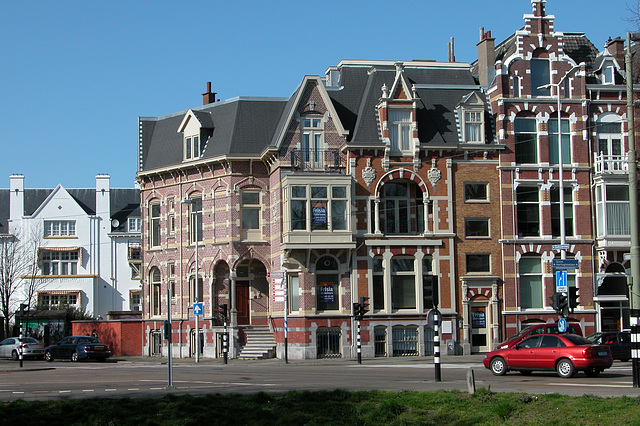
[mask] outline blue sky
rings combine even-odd
[[[96,174],[109,173],[112,187],[133,187],[136,170],[137,142],[137,120],[139,116],[159,116],[199,106],[208,81],[221,100],[241,96],[290,96],[305,75],[323,75],[327,68],[345,59],[398,60],[426,59],[446,61],[448,40],[454,36],[456,60],[469,63],[475,59],[480,26],[486,28],[499,43],[521,27],[523,14],[532,12],[530,0],[443,1],[383,0],[327,0],[320,2],[245,0],[145,1],[125,0],[93,1],[48,1],[0,2],[0,146],[0,187],[8,187],[10,174],[24,174],[27,188],[51,188],[60,183],[67,188],[94,187]],[[584,32],[600,50],[609,37],[625,37],[628,30],[636,30],[629,21],[628,1],[547,0],[546,12],[556,16],[555,29],[564,32]]]

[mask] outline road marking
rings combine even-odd
[[[573,383],[547,383],[547,385],[552,386],[562,386],[585,387],[626,387],[630,388],[634,386],[627,383],[613,384],[595,384]]]
[[[108,392],[115,392],[118,390],[116,389],[106,389],[103,391]]]
[[[126,390],[131,391],[138,391],[141,389],[137,388],[129,388]]]
[[[96,390],[92,389],[86,389],[82,390],[82,392],[93,392]]]
[[[73,391],[69,390],[60,390],[62,391],[57,392],[61,394],[66,393],[70,393]]]
[[[11,393],[16,394],[23,394],[26,392],[20,391],[14,391]]]

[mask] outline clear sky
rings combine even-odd
[[[327,68],[345,59],[447,61],[447,42],[454,36],[456,61],[473,62],[481,26],[500,43],[523,25],[523,15],[531,12],[531,0],[457,0],[453,1],[407,0],[326,0],[319,2],[283,0],[185,0],[179,1],[107,0],[39,0],[35,1],[0,1],[0,187],[8,188],[10,174],[24,174],[26,188],[53,188],[59,183],[68,188],[94,187],[96,174],[109,173],[112,187],[133,187],[136,171],[138,116],[160,116],[199,106],[208,81],[221,100],[239,96],[289,97],[305,75],[323,75]],[[556,31],[584,33],[601,50],[608,38],[626,37],[626,31],[634,30],[627,5],[638,0],[547,0],[546,13],[555,16]]]

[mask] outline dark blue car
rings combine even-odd
[[[611,350],[613,358],[625,362],[629,361],[631,358],[631,334],[627,331],[621,332],[597,332],[587,337],[587,339],[594,343],[609,346]]]
[[[62,339],[55,344],[45,348],[44,356],[46,361],[50,362],[56,359],[69,359],[74,362],[84,359],[94,359],[102,361],[111,356],[111,351],[109,346],[100,342],[97,338],[89,336],[70,336]]]

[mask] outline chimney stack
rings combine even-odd
[[[606,44],[605,47],[611,55],[615,58],[621,68],[625,66],[625,41],[619,37],[614,38],[613,40],[609,39]]]
[[[480,33],[481,39],[477,45],[478,53],[478,75],[480,84],[487,87],[493,80],[495,76],[495,39],[491,37],[491,31],[484,32],[484,28],[481,27]]]
[[[211,92],[211,82],[207,82],[207,90],[206,92],[202,94],[203,98],[203,105],[211,104],[212,103],[216,102],[215,98],[216,94],[215,92]]]

